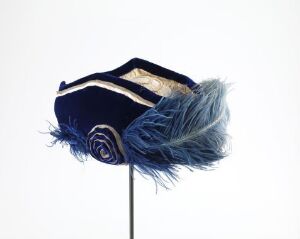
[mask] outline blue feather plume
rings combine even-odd
[[[226,132],[226,127],[229,120],[229,111],[226,102],[226,97],[228,90],[228,85],[218,80],[208,80],[200,83],[193,88],[191,93],[185,94],[178,92],[173,93],[170,97],[162,98],[155,106],[133,121],[123,132],[122,137],[125,153],[125,159],[128,163],[133,165],[136,170],[143,175],[147,175],[153,178],[155,182],[167,188],[166,183],[178,180],[178,171],[181,166],[203,170],[212,169],[217,161],[228,155],[229,145],[229,138]]]
[[[89,150],[87,145],[86,142],[86,138],[82,132],[78,129],[77,125],[76,120],[70,121],[72,120],[69,120],[69,124],[61,124],[57,127],[51,124],[50,125],[49,130],[50,135],[54,137],[54,139],[51,143],[51,146],[56,145],[54,144],[59,143],[63,145],[69,145],[70,149],[70,153],[74,156],[81,162],[86,161],[87,158],[89,154]]]

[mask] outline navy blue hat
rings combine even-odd
[[[145,60],[134,58],[123,65],[111,71],[92,74],[68,84],[61,82],[57,95],[54,108],[59,126],[51,130],[51,135],[55,137],[53,143],[59,142],[69,144],[71,153],[80,160],[84,160],[89,155],[102,162],[116,165],[125,164],[131,164],[140,173],[151,176],[159,184],[164,185],[165,180],[177,179],[177,169],[180,165],[192,168],[205,169],[212,166],[214,162],[226,156],[228,147],[226,128],[229,117],[229,112],[225,100],[228,85],[218,80],[209,80],[198,84],[188,77]]]

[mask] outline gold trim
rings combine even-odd
[[[92,80],[69,88],[61,91],[57,91],[57,97],[63,96],[70,93],[86,88],[86,87],[95,86],[110,90],[117,93],[124,95],[136,102],[143,105],[150,107],[152,107],[156,104],[143,98],[137,94],[123,87],[110,82],[103,81],[96,79],[98,80]]]
[[[124,150],[121,138],[118,132],[112,127],[108,125],[104,124],[100,125],[97,125],[94,127],[93,128],[88,134],[90,134],[98,128],[102,129],[105,128],[109,129],[113,134],[116,140],[117,144],[118,147],[122,155],[125,156],[125,150]],[[94,135],[100,134],[100,135],[103,133],[97,133]],[[108,137],[105,135],[104,135],[104,136]]]
[[[179,91],[185,94],[191,93],[191,89],[189,87],[174,80],[155,75],[151,73],[140,68],[136,68],[121,76],[120,77],[124,79],[143,86],[149,90],[161,96],[166,97],[170,96],[172,92],[177,91]]]

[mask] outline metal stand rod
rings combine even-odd
[[[129,168],[129,223],[130,239],[134,239],[134,167],[130,165]]]

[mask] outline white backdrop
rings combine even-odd
[[[136,212],[136,239],[166,238],[213,239],[219,238],[226,239],[240,238],[247,239],[300,239],[300,233],[300,140],[300,91],[300,5],[298,0],[206,1],[87,1],[0,0],[0,115],[1,136],[0,179],[0,239],[71,239],[128,238],[128,168],[105,165],[93,160],[81,164],[69,154],[68,149],[57,146],[51,149],[45,146],[51,138],[37,132],[47,130],[47,120],[56,124],[53,108],[56,90],[61,81],[70,82],[92,73],[110,70],[119,66],[134,57],[140,57],[189,76],[198,82],[207,78],[217,77],[234,83],[234,89],[228,97],[232,117],[228,131],[232,136],[232,154],[220,163],[217,170],[208,172],[198,171],[191,173],[186,170],[180,172],[181,181],[170,191],[161,190],[155,195],[155,185],[136,174],[135,208]]]

